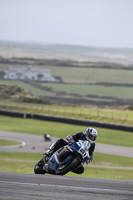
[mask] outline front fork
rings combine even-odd
[[[51,143],[50,145],[45,152],[44,151],[43,158],[44,164],[46,164],[46,162],[47,162],[49,158],[48,159],[48,155],[50,151],[50,149],[51,151],[55,143]]]

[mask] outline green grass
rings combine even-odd
[[[37,163],[35,162],[29,162],[31,161],[27,162],[15,160],[1,160],[0,167],[0,171],[12,172],[21,173],[28,173],[33,174],[34,170],[34,165]]]
[[[129,125],[133,125],[133,111],[131,110],[122,109],[100,108],[84,106],[75,106],[57,105],[51,104],[53,105],[41,104],[37,104],[29,103],[31,104],[25,103],[4,101],[1,101],[0,105],[0,109],[11,110],[24,112],[28,112],[33,114],[36,113],[47,114],[49,115],[62,116],[80,119],[90,120],[106,122],[113,123]]]
[[[0,155],[0,159],[12,159],[17,160],[15,159],[22,161],[20,160],[24,161],[22,160],[28,160],[35,161],[35,162],[39,160],[39,158],[40,160],[43,154],[43,152],[41,153],[24,153],[20,152],[22,153],[18,152],[1,152]]]
[[[70,67],[66,67],[48,66],[40,66],[43,68],[47,68],[51,69],[51,74],[54,76],[58,76],[62,77],[63,81],[66,83],[87,83],[99,83],[103,82],[112,83],[129,83],[129,84],[133,83],[133,78],[132,80],[133,72],[132,70],[128,70],[108,69],[88,68],[84,68],[80,67],[81,68]],[[40,67],[39,65],[38,67]]]
[[[0,139],[0,146],[6,146],[15,145],[22,144],[20,142],[16,141],[8,140],[4,139]]]
[[[98,168],[87,166],[86,165],[84,173],[81,175],[79,175],[79,176],[84,177],[100,178],[118,179],[133,179],[133,170],[126,170],[120,169],[102,168]],[[68,176],[78,176],[78,175],[75,174],[71,172],[66,175]]]
[[[99,153],[95,153],[94,151],[94,155],[92,163],[94,165],[99,165],[103,166],[101,165],[109,166],[124,167],[133,167],[133,158],[129,157],[119,156],[115,155],[111,155]]]
[[[71,135],[76,133],[80,131],[84,131],[83,132],[86,130],[87,126],[74,125],[70,124],[61,123],[45,121],[41,120],[30,119],[16,118],[10,117],[0,116],[0,130],[25,133],[33,134],[38,135],[42,135],[45,133],[43,132],[49,133],[52,137],[65,138],[66,138],[67,135]],[[97,128],[99,135],[97,139],[97,142],[101,143],[110,144],[116,145],[133,147],[133,134],[132,132],[128,132],[115,130],[107,129]]]
[[[133,159],[133,158],[124,157],[120,156],[115,156],[97,153],[94,153],[94,160],[89,165],[85,165],[85,172],[81,175],[77,175],[71,172],[66,175],[67,176],[76,176],[87,177],[102,178],[129,179],[133,179],[133,170],[127,169],[120,169],[106,168],[101,166],[105,165],[125,167],[132,167]],[[33,170],[36,163],[42,158],[42,154],[40,153],[21,153],[1,152],[0,157],[0,171],[16,172],[23,173],[28,173],[33,174],[34,172]],[[94,167],[90,165],[95,165],[95,167]],[[102,167],[96,167],[97,165]]]
[[[71,94],[76,94],[84,96],[89,95],[95,95],[101,97],[112,97],[125,99],[129,99],[133,98],[132,87],[110,86],[95,85],[83,84],[75,84],[77,85],[69,84],[64,84],[48,83],[44,83],[41,85],[46,86],[52,88],[54,91],[59,92],[65,92]],[[52,91],[51,93],[53,93]]]

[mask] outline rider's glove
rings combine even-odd
[[[66,138],[69,143],[74,143],[75,142],[72,136],[73,135],[68,135],[67,138]]]
[[[85,157],[83,162],[85,163],[86,161],[87,166],[91,161],[91,159],[88,151],[88,156]]]

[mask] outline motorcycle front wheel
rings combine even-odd
[[[35,166],[34,169],[34,173],[37,174],[44,174],[47,173],[43,170],[44,162],[42,158]]]
[[[65,164],[59,166],[56,171],[56,175],[64,175],[70,171],[72,171],[76,166],[79,162],[75,157],[74,159],[72,159],[69,163]]]

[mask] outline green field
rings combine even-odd
[[[46,83],[40,84],[44,87],[46,87],[50,88],[48,92],[44,89],[40,89],[31,85],[30,84],[19,81],[3,80],[1,80],[0,83],[4,84],[13,85],[17,85],[28,91],[30,91],[33,95],[37,96],[48,97],[62,97],[76,99],[94,99],[94,101],[97,100],[95,96],[96,96],[99,98],[103,98],[103,100],[99,99],[102,101],[106,100],[107,101],[113,101],[113,99],[109,100],[109,98],[129,99],[133,99],[133,96],[132,87],[108,86],[96,85],[81,84],[83,85],[77,84],[76,85],[70,84],[64,84],[50,83]],[[93,96],[95,97],[88,97],[90,96],[94,95]]]
[[[112,97],[126,99],[132,99],[133,97],[132,87],[126,87],[106,86],[98,85],[80,84],[73,85],[71,84],[55,84],[57,83],[52,84],[48,83],[45,83],[41,85],[47,87],[48,87],[53,89],[56,93],[55,92],[55,96],[57,92],[64,92],[68,93],[72,95],[73,94],[84,96],[91,95],[96,95],[100,97]],[[60,96],[62,96],[62,94],[57,94]],[[77,98],[81,98],[79,97],[74,97]],[[52,92],[50,92],[53,93],[54,96],[53,90]],[[65,95],[64,93],[63,95]]]
[[[47,68],[51,69],[51,74],[54,76],[60,76],[64,82],[65,83],[71,83],[75,84],[80,83],[78,84],[100,83],[106,82],[107,83],[120,83],[133,84],[133,80],[132,78],[133,74],[133,70],[113,69],[107,69],[89,68],[84,68],[66,67],[59,67],[46,66],[41,68]]]
[[[133,70],[127,70],[111,68],[107,69],[75,67],[51,66],[37,66],[37,67],[50,69],[53,76],[61,78],[63,82],[57,83],[34,83],[30,82],[30,84],[24,82],[18,81],[0,80],[0,83],[10,84],[13,85],[15,84],[27,90],[31,91],[34,95],[46,97],[55,97],[76,99],[82,100],[86,99],[94,101],[109,101],[113,103],[114,100],[112,98],[128,100],[133,100],[132,84],[133,86]],[[7,70],[10,65],[0,64],[0,71]],[[23,65],[14,65],[20,67]]]

